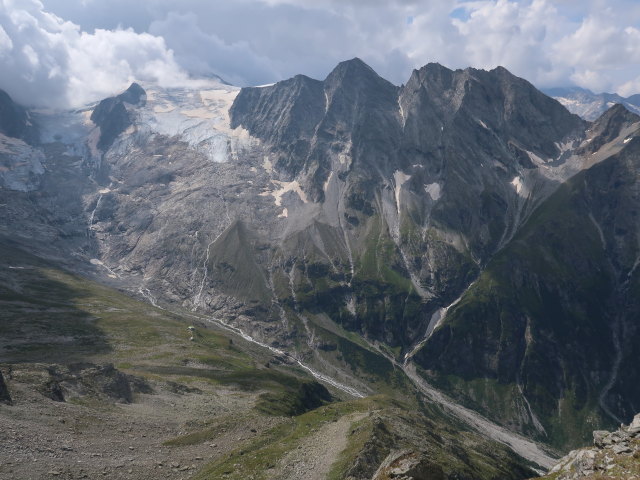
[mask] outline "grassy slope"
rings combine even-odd
[[[598,395],[604,381],[592,377],[594,371],[603,378],[611,367],[612,350],[607,300],[611,296],[613,284],[597,229],[584,212],[581,189],[584,179],[580,175],[560,188],[533,216],[508,247],[495,257],[475,284],[449,313],[446,324],[438,330],[416,360],[438,378],[440,386],[452,392],[466,404],[504,422],[510,422],[530,433],[534,433],[517,387],[518,382],[522,384],[528,399],[547,431],[540,437],[556,446],[564,448],[578,444],[588,438],[592,430],[605,423],[598,406]],[[587,345],[598,345],[598,349],[590,349]]]
[[[502,447],[492,445],[473,434],[448,427],[448,421],[438,409],[423,406],[412,393],[409,384],[380,357],[343,337],[323,330],[322,334],[340,346],[336,351],[362,379],[369,377],[372,383],[389,394],[353,401],[330,402],[325,390],[293,367],[265,366],[271,356],[196,322],[195,342],[186,327],[194,321],[153,307],[109,288],[71,274],[7,244],[0,249],[0,363],[22,363],[66,364],[74,362],[113,363],[124,372],[145,378],[153,384],[167,382],[200,385],[205,381],[214,388],[235,389],[254,394],[253,415],[281,416],[275,427],[265,433],[246,441],[202,469],[197,478],[217,478],[230,470],[238,478],[259,477],[326,422],[359,412],[365,415],[348,437],[347,446],[332,468],[330,478],[343,478],[347,473],[366,476],[399,442],[405,447],[420,451],[426,448],[438,453],[440,461],[468,474],[460,478],[524,478],[526,469]],[[178,437],[166,440],[164,445],[177,448],[209,442],[239,419],[231,416],[199,421]],[[456,438],[468,438],[484,453],[470,454]],[[385,431],[398,431],[388,437],[379,433]],[[403,431],[398,425],[412,425]],[[410,415],[412,420],[402,420],[403,416]],[[414,431],[414,425],[423,425]]]

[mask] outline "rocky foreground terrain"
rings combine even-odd
[[[632,480],[640,478],[640,413],[634,417],[631,424],[627,426],[623,425],[617,430],[612,432],[598,431],[593,431],[594,447],[575,450],[563,457],[544,479],[553,480],[607,479],[616,480]]]

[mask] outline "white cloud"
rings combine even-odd
[[[587,16],[575,31],[567,35],[554,45],[554,53],[558,62],[562,62],[572,68],[573,72],[570,77],[577,85],[597,90],[614,89],[618,90],[624,82],[619,82],[616,77],[620,77],[620,72],[636,65],[636,73],[640,73],[640,39],[640,29],[630,26],[623,28],[619,25],[611,10],[606,10],[597,16]]]
[[[194,75],[216,74],[237,85],[269,83],[301,73],[321,79],[340,61],[357,56],[369,63],[379,74],[397,84],[406,82],[412,70],[434,60],[452,68],[491,68],[500,65],[542,87],[576,84],[592,89],[636,93],[640,75],[640,4],[635,0],[370,0],[235,0],[231,2],[192,0],[43,0],[46,6],[68,22],[46,11],[38,0],[0,0],[0,62],[10,74],[0,76],[0,88],[13,89],[21,99],[60,104],[98,99],[122,88],[133,78],[162,81],[166,83],[186,81],[185,70]]]
[[[617,88],[618,93],[623,96],[630,96],[636,94],[640,92],[640,76],[635,78],[624,83]]]
[[[228,44],[215,34],[208,34],[202,31],[198,24],[196,15],[192,13],[180,14],[172,12],[163,20],[153,22],[148,31],[163,38],[174,47],[176,58],[180,65],[192,74],[204,76],[214,74],[235,85],[253,85],[263,82],[273,82],[281,79],[270,60],[254,52],[250,44],[244,40]]]
[[[563,75],[557,69],[549,55],[550,46],[559,38],[560,32],[567,26],[554,6],[546,0],[534,0],[530,2],[520,2],[504,0],[475,2],[467,5],[468,19],[454,19],[454,23],[462,38],[461,44],[465,54],[464,59],[471,65],[481,68],[493,68],[500,65],[504,66],[517,75],[523,76],[536,84],[552,82]]]
[[[8,35],[1,25],[0,26],[0,53],[6,52],[10,51],[13,47],[13,43]]]
[[[76,25],[45,11],[42,4],[35,0],[0,0],[0,25],[11,42],[6,42],[0,33],[0,59],[3,69],[0,85],[21,104],[56,107],[77,106],[105,97],[123,89],[134,80],[156,82],[166,85],[173,85],[188,82],[188,76],[177,64],[162,38],[146,33],[139,34],[130,29],[124,30],[97,30],[93,33],[84,32]]]

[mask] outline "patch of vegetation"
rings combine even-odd
[[[373,434],[374,428],[373,424],[370,418],[365,418],[352,425],[352,429],[348,437],[348,441],[347,446],[341,454],[329,473],[328,480],[341,480],[346,478],[348,470],[353,466],[356,459],[363,450]]]
[[[243,480],[251,477],[257,480],[268,478],[277,465],[278,461],[291,451],[305,438],[327,423],[339,420],[343,416],[356,412],[365,412],[385,404],[385,400],[379,397],[368,398],[346,402],[334,403],[308,412],[278,426],[244,445],[239,446],[236,450],[204,467],[193,479],[200,480],[210,480],[222,478]]]
[[[564,185],[537,210],[508,246],[495,256],[475,283],[448,313],[446,322],[437,329],[415,359],[460,401],[481,410],[500,422],[517,422],[519,428],[532,431],[532,421],[518,412],[523,406],[512,400],[513,395],[521,397],[516,384],[520,384],[529,403],[548,434],[540,438],[559,448],[573,447],[588,438],[595,423],[607,424],[599,409],[597,398],[604,384],[594,382],[593,372],[601,372],[603,380],[611,368],[612,352],[610,314],[614,282],[597,227],[584,212],[580,190],[581,181]]]
[[[332,397],[329,391],[322,385],[314,381],[301,381],[297,388],[287,388],[280,392],[270,392],[261,394],[256,406],[257,410],[268,415],[279,416],[297,416],[322,406],[332,401]]]
[[[363,380],[378,392],[387,395],[391,398],[399,397],[403,399],[412,398],[413,387],[402,371],[380,353],[374,350],[358,334],[345,330],[340,324],[333,324],[329,327],[324,325],[313,316],[308,316],[316,338],[327,344],[335,345],[335,349],[322,353],[324,359],[333,363],[340,367],[350,369],[353,375]]]
[[[174,447],[180,447],[200,444],[214,439],[221,435],[224,431],[235,425],[235,420],[231,418],[227,418],[222,421],[217,422],[213,425],[208,426],[207,428],[195,431],[163,442],[163,445]]]

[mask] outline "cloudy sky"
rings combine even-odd
[[[434,61],[452,68],[491,68],[501,65],[541,87],[577,85],[597,91],[613,91],[626,95],[640,92],[640,0],[183,0],[0,0],[0,86],[22,103],[45,106],[76,106],[108,96],[126,87],[132,80],[151,81],[167,86],[188,84],[195,78],[215,74],[238,86],[270,83],[300,73],[322,79],[339,61],[358,56],[370,64],[380,75],[399,85],[407,80],[412,69]]]

